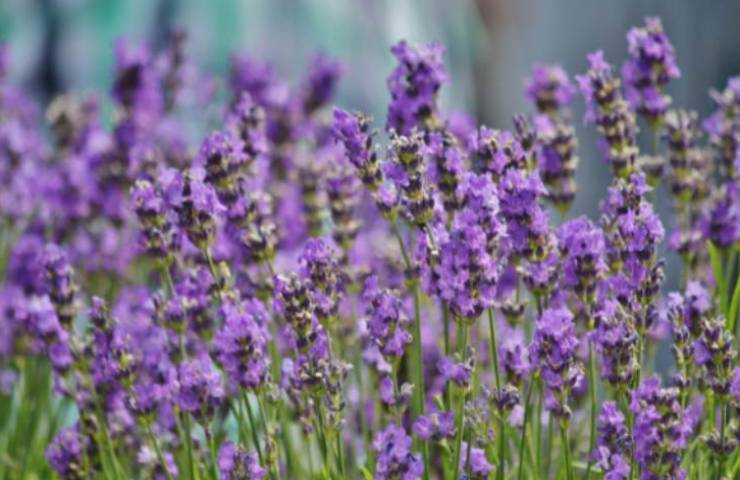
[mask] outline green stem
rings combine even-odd
[[[154,449],[159,462],[162,466],[166,476],[168,480],[174,480],[167,466],[164,455],[158,442],[152,431],[151,426],[148,422],[146,425],[146,432],[151,442]]]
[[[466,392],[463,391],[457,407],[457,416],[456,420],[457,432],[455,443],[454,458],[452,468],[454,476],[458,469],[460,464],[462,440],[464,431],[464,409],[466,397]],[[459,351],[463,356],[467,347],[468,337],[468,327],[464,319],[458,319],[458,331],[460,335],[458,339]]]
[[[568,424],[565,422],[561,422],[560,428],[561,432],[561,437],[566,473],[566,480],[573,480],[572,464],[570,458],[570,448],[568,430]]]
[[[245,404],[253,442],[258,453],[258,456],[262,465],[265,465],[262,450],[257,433],[256,421],[255,420],[251,405],[247,396],[246,392],[242,392],[242,400],[244,404]]]
[[[517,476],[518,480],[522,480],[523,476],[523,463],[524,465],[523,456],[524,448],[528,422],[530,414],[530,400],[532,392],[534,389],[534,384],[530,383],[527,392],[524,409],[524,415],[523,419],[522,432],[519,444],[519,458],[518,474]],[[503,458],[501,457],[499,462],[503,463]],[[538,451],[539,449],[539,441],[538,443]]]
[[[586,473],[586,480],[589,480],[593,461],[593,452],[595,447],[596,433],[597,401],[597,397],[595,363],[595,357],[593,349],[593,342],[589,341],[589,366],[588,379],[589,385],[591,409],[590,416],[590,432],[589,449],[587,455],[588,459]]]
[[[190,478],[199,479],[199,468],[195,464],[193,452],[192,431],[191,420],[191,416],[189,412],[185,411],[183,412],[185,427],[185,431],[186,451],[188,462],[188,466],[190,474]]]

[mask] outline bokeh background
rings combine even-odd
[[[465,110],[490,127],[509,128],[512,114],[530,109],[523,96],[523,81],[534,62],[561,63],[572,75],[586,71],[586,53],[603,48],[609,61],[619,67],[626,56],[625,32],[648,15],[660,16],[677,52],[682,78],[668,87],[676,106],[695,109],[704,117],[711,108],[708,90],[722,87],[729,76],[740,72],[740,0],[300,0],[0,0],[0,40],[11,46],[11,77],[45,102],[61,91],[108,93],[111,82],[113,41],[121,35],[156,49],[164,44],[173,28],[184,28],[188,33],[187,51],[190,58],[206,71],[225,79],[231,54],[245,52],[270,60],[288,79],[297,79],[314,53],[320,50],[340,59],[346,68],[337,100],[345,107],[369,111],[382,126],[388,95],[384,82],[394,63],[388,47],[403,37],[413,42],[436,40],[445,43],[450,80],[442,95],[443,111]],[[579,99],[574,110],[579,137],[578,191],[572,213],[598,216],[598,204],[610,180],[610,172],[596,150],[596,136],[592,127],[582,127],[583,104]],[[668,288],[675,287],[679,277],[677,260],[668,252]],[[663,219],[669,219],[667,196],[659,191],[657,203]]]

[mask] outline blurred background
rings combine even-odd
[[[740,72],[740,0],[630,0],[610,1],[588,0],[87,0],[0,0],[0,40],[11,47],[11,77],[45,102],[60,91],[97,92],[106,95],[112,82],[113,41],[122,36],[156,49],[162,46],[173,28],[184,28],[188,33],[187,52],[191,60],[207,72],[224,79],[228,71],[230,54],[245,52],[271,61],[286,78],[297,80],[313,53],[321,50],[341,60],[346,68],[337,100],[342,106],[371,112],[382,127],[388,96],[384,81],[394,65],[388,46],[403,38],[416,42],[438,40],[446,45],[450,81],[442,93],[443,111],[465,110],[490,127],[509,128],[512,114],[531,110],[523,95],[523,82],[534,62],[561,63],[572,76],[586,71],[586,53],[603,48],[609,61],[619,68],[626,56],[626,33],[630,26],[641,24],[646,15],[660,16],[677,52],[682,78],[669,85],[674,105],[697,110],[703,117],[712,109],[708,89],[724,87],[727,77]],[[578,191],[572,213],[598,217],[598,200],[603,197],[612,174],[596,150],[596,134],[592,127],[582,127],[583,103],[579,99],[574,110],[579,137]],[[676,287],[678,262],[669,256],[668,288]],[[659,194],[658,203],[663,219],[669,219],[666,194]]]

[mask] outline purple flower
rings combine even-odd
[[[334,108],[332,130],[335,140],[343,145],[347,159],[358,169],[362,181],[370,191],[376,191],[381,182],[382,174],[376,153],[373,147],[373,133],[370,129],[370,119],[366,116],[359,112],[351,113],[347,111]]]
[[[472,446],[468,442],[463,442],[461,446],[461,451],[459,469],[461,477],[472,480],[488,480],[490,472],[495,468],[487,460],[486,453],[483,449]],[[467,470],[468,460],[470,467],[470,476],[464,475]]]
[[[735,367],[733,370],[731,386],[730,387],[730,395],[732,399],[739,408],[740,406],[740,367]]]
[[[419,454],[412,454],[411,449],[412,440],[403,428],[394,424],[390,424],[383,430],[377,433],[373,441],[373,448],[377,454],[375,478],[379,480],[389,480],[393,479],[408,480],[420,479],[424,471],[424,465]]]
[[[232,134],[240,140],[241,152],[245,157],[246,168],[253,165],[257,158],[268,153],[268,145],[265,128],[265,113],[262,107],[259,106],[248,92],[243,92],[233,109],[227,117],[226,124]],[[255,174],[258,172],[248,172]]]
[[[269,336],[267,329],[267,315],[261,304],[255,300],[238,302],[225,302],[220,309],[224,319],[222,327],[216,332],[213,343],[216,358],[222,366],[232,384],[248,390],[259,388],[265,381],[268,374],[269,359],[267,355],[266,347]]]
[[[309,285],[316,316],[322,321],[333,318],[337,313],[339,299],[343,288],[340,271],[335,252],[329,243],[320,238],[315,238],[307,241],[299,258],[300,272],[301,278]]]
[[[634,27],[627,33],[628,48],[630,57],[621,69],[626,88],[626,96],[632,108],[645,115],[649,122],[655,122],[660,121],[671,101],[670,97],[664,93],[663,89],[669,81],[680,77],[680,71],[676,65],[675,52],[673,46],[664,31],[660,19],[656,17],[647,17],[643,27]]]
[[[508,170],[512,168],[519,169],[525,168],[527,159],[525,152],[520,142],[508,131],[493,130],[483,126],[471,135],[469,142],[470,155],[476,172],[483,173],[489,173],[495,183],[499,183],[500,178]]]
[[[625,423],[625,418],[623,414],[617,407],[616,402],[608,401],[602,404],[597,423],[598,436],[596,449],[592,454],[605,473],[605,479],[612,480],[625,480],[629,478],[630,470],[629,459],[631,455],[631,447],[632,439]]]
[[[262,107],[273,107],[287,97],[287,86],[278,77],[271,63],[260,61],[245,55],[237,55],[231,59],[230,86],[235,99],[240,98],[246,92],[253,98],[256,103]]]
[[[238,191],[238,178],[245,174],[245,169],[248,158],[243,152],[244,148],[240,140],[230,135],[219,132],[213,132],[202,142],[198,163],[203,166],[206,171],[204,181],[212,186],[216,192],[220,201],[227,206],[232,206],[241,192]]]
[[[201,173],[197,170],[187,172],[182,176],[175,176],[166,188],[170,193],[170,200],[176,213],[180,229],[184,231],[190,241],[198,248],[202,250],[208,248],[214,239],[217,221],[225,209],[219,200],[213,188],[204,182]]]
[[[178,368],[178,388],[175,400],[181,409],[197,416],[210,417],[214,411],[224,400],[225,392],[221,377],[217,371],[212,368],[210,358],[205,357],[184,361]]]
[[[465,170],[465,152],[451,131],[445,129],[431,132],[427,141],[426,155],[430,158],[429,167],[430,178],[436,185],[441,194],[445,209],[450,216],[459,206],[459,200],[457,196],[457,190]]]
[[[605,257],[605,241],[603,231],[592,223],[587,217],[582,216],[568,221],[559,227],[557,231],[559,249],[563,258],[563,283],[565,287],[573,290],[584,303],[592,303],[597,283],[607,269]]]
[[[466,176],[458,187],[456,195],[460,202],[460,209],[455,212],[450,231],[445,230],[435,236],[436,248],[432,249],[427,243],[420,244],[420,252],[422,256],[430,253],[435,257],[422,265],[422,272],[425,288],[434,293],[449,307],[451,312],[460,319],[472,320],[478,317],[484,309],[493,306],[497,283],[502,269],[501,256],[503,252],[501,244],[506,239],[506,228],[499,218],[499,203],[495,188],[489,176],[485,175],[476,175],[471,173]]]
[[[366,311],[368,316],[367,325],[367,333],[368,339],[372,346],[376,348],[386,357],[402,357],[406,347],[411,342],[412,337],[408,330],[411,325],[411,321],[406,311],[405,305],[397,293],[386,289],[381,289],[376,276],[371,276],[365,281],[362,297],[367,306]]]
[[[724,91],[711,91],[711,96],[718,109],[706,119],[703,126],[709,135],[709,139],[719,154],[725,178],[737,178],[740,155],[740,103],[740,75],[729,78]]]
[[[444,439],[450,439],[454,437],[455,431],[455,418],[454,413],[449,411],[445,412],[434,412],[420,416],[414,421],[412,428],[415,435],[423,440],[429,440],[431,437],[437,441]]]
[[[77,424],[75,426],[62,430],[57,434],[49,445],[46,450],[46,458],[52,468],[63,479],[68,480],[83,478],[88,472],[84,472],[82,458],[82,440],[79,434]]]
[[[638,151],[636,140],[637,127],[634,113],[630,110],[628,105],[622,97],[619,78],[614,77],[611,66],[604,59],[603,51],[599,50],[587,56],[591,68],[587,73],[576,78],[587,105],[585,120],[590,123],[595,123],[599,131],[604,137],[603,149],[606,159],[611,165],[616,176],[624,177],[633,171]]]
[[[144,46],[135,46],[124,39],[118,39],[115,44],[116,68],[112,95],[126,110],[158,115],[163,109],[163,96],[157,75],[152,63],[150,52]]]
[[[702,228],[702,233],[717,246],[723,248],[729,248],[734,244],[740,240],[740,182],[728,181],[716,190],[710,200],[709,211],[702,220],[701,224]]]
[[[531,363],[540,369],[542,379],[547,390],[546,407],[555,415],[569,419],[571,415],[567,402],[572,389],[583,375],[582,367],[578,362],[576,357],[579,341],[576,335],[573,317],[569,310],[562,308],[550,308],[545,310],[537,321],[534,337],[529,349]]]
[[[432,219],[434,215],[434,199],[431,188],[428,184],[425,177],[424,152],[425,148],[422,136],[418,133],[408,136],[399,136],[392,132],[389,152],[390,160],[383,165],[383,174],[394,183],[400,194],[400,203],[406,217],[420,228],[424,228]]]
[[[525,81],[525,90],[528,98],[534,103],[539,111],[545,113],[556,111],[570,104],[575,96],[576,90],[570,79],[564,69],[559,65],[550,65],[534,64],[532,71],[532,75]]]
[[[734,348],[734,335],[726,329],[724,317],[708,317],[701,320],[700,334],[694,344],[694,360],[701,369],[702,374],[699,379],[701,385],[709,388],[718,396],[726,396],[731,389],[732,377],[732,367],[737,354]]]
[[[662,281],[662,265],[656,258],[657,247],[664,238],[664,230],[661,222],[650,203],[643,197],[649,189],[644,174],[639,172],[631,174],[627,179],[617,179],[609,191],[606,200],[602,202],[602,225],[607,239],[607,253],[612,269],[622,274],[627,285],[631,286],[633,295],[638,299],[653,298],[657,293]]]
[[[224,480],[262,480],[267,474],[266,470],[259,465],[257,456],[254,452],[249,454],[237,445],[230,441],[225,441],[220,448],[218,456],[218,465],[219,477]]]
[[[334,95],[339,78],[340,78],[342,69],[339,63],[320,53],[312,59],[307,77],[304,82],[303,91],[303,108],[306,114],[310,115],[317,110],[329,103]]]
[[[169,207],[161,185],[143,179],[137,181],[131,189],[131,196],[136,214],[143,227],[143,236],[142,241],[144,250],[156,258],[166,259],[177,251],[180,245],[180,236],[174,226],[176,220],[174,213]]]
[[[522,258],[536,258],[538,252],[544,251],[548,240],[549,228],[547,212],[538,202],[538,198],[547,192],[537,172],[529,172],[519,169],[510,169],[501,177],[498,187],[500,205],[503,216],[506,220],[508,237],[507,245],[513,255]]]
[[[686,447],[688,425],[684,421],[684,410],[681,406],[678,396],[678,390],[674,388],[660,388],[660,381],[656,376],[642,380],[640,385],[632,394],[630,409],[635,415],[633,431],[636,458],[641,470],[641,480],[672,479],[684,479],[685,473],[680,466],[681,453]]]
[[[539,160],[539,173],[548,190],[547,197],[560,211],[567,211],[575,196],[576,185],[574,177],[578,161],[575,151],[577,147],[577,141],[574,127],[566,119],[556,116],[537,115],[534,120],[539,150],[537,155]]]
[[[638,350],[638,343],[639,337],[633,320],[621,305],[616,300],[606,299],[594,313],[595,330],[591,336],[596,350],[601,356],[600,368],[602,377],[611,384],[618,387],[629,387],[639,369]]]
[[[459,358],[451,359],[444,356],[437,364],[437,369],[441,377],[447,382],[451,381],[461,388],[466,389],[470,387],[475,361],[471,351],[467,351],[467,359],[463,361]]]
[[[43,255],[41,259],[45,270],[46,286],[46,291],[55,309],[58,318],[63,327],[68,330],[72,328],[72,322],[76,314],[75,299],[75,293],[77,289],[72,277],[73,271],[66,253],[62,248],[54,244],[50,244],[45,247]]]
[[[392,47],[391,51],[399,63],[386,81],[392,98],[388,108],[387,129],[394,130],[401,135],[408,135],[415,127],[420,126],[425,128],[430,127],[438,112],[437,101],[437,95],[442,85],[447,79],[444,63],[445,48],[437,43],[432,43],[415,47],[410,46],[406,41],[401,41]]]

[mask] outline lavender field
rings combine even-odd
[[[503,125],[481,125],[474,113],[443,108],[439,95],[457,81],[444,44],[397,41],[387,47],[394,66],[367,79],[387,86],[385,115],[376,118],[335,97],[350,68],[347,60],[320,53],[305,59],[303,75],[294,79],[263,59],[239,52],[231,56],[229,75],[219,77],[190,59],[188,31],[172,31],[160,49],[122,37],[109,51],[115,62],[108,91],[66,93],[46,101],[12,78],[11,43],[0,45],[0,480],[44,480],[476,479],[657,480],[740,478],[740,364],[737,357],[740,309],[740,74],[707,93],[713,112],[705,117],[671,99],[666,89],[689,78],[659,17],[649,17],[625,33],[626,62],[616,65],[596,44],[580,72],[567,72],[554,57],[534,65],[511,96],[522,96],[530,106]],[[597,164],[612,177],[593,217],[573,214],[579,164]],[[598,133],[599,154],[580,155],[577,129]],[[664,256],[680,258],[677,278],[666,279]],[[657,214],[657,189],[666,193],[670,216]]]

